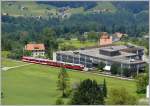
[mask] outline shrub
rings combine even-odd
[[[104,62],[100,62],[98,65],[98,69],[103,70],[104,66],[105,68],[105,63]]]
[[[124,88],[115,89],[117,88],[113,89],[111,89],[110,94],[108,99],[108,103],[112,105],[132,105],[136,104],[137,100],[137,98],[136,97],[129,94],[129,92],[126,92],[128,91]]]
[[[111,73],[112,74],[116,75],[116,74],[120,73],[121,69],[122,68],[118,67],[118,64],[115,64],[115,63],[111,65],[111,71],[110,69]]]
[[[136,78],[137,92],[138,93],[146,93],[146,86],[147,86],[149,82],[149,80],[148,76],[149,78],[148,74],[139,74]]]
[[[127,77],[130,77],[131,75],[131,70],[127,68],[123,68],[122,71],[123,71],[123,75]]]
[[[63,105],[64,103],[65,102],[61,99],[63,98],[58,98],[56,101],[56,105]]]

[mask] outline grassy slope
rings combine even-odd
[[[45,12],[55,13],[54,9],[55,10],[53,6],[53,9],[49,10],[45,9],[48,8],[52,8],[52,6],[49,6],[45,4],[46,5],[42,4],[38,4],[35,2],[31,1],[27,2],[21,1],[16,1],[18,2],[13,2],[11,6],[8,5],[8,2],[2,2],[2,13],[4,12],[9,14],[10,15],[17,16],[24,15],[29,16],[33,15],[36,16],[43,15],[41,16],[48,14]],[[27,10],[21,10],[20,7],[26,7],[29,9]]]
[[[56,15],[56,7],[45,4],[39,4],[34,1],[27,1],[29,2],[25,1],[27,2],[21,1],[13,2],[13,3],[11,2],[12,5],[7,5],[10,3],[5,1],[3,1],[2,4],[2,13],[7,13],[12,16],[32,16],[30,15],[35,16],[47,16],[48,13],[54,13],[52,14]],[[113,12],[117,10],[116,9],[110,2],[98,2],[98,5],[95,7],[91,9],[111,9]],[[86,11],[84,11],[83,7],[78,7],[80,8],[72,8],[70,11],[71,14],[82,13],[86,13]],[[27,10],[21,10],[20,7],[26,7],[29,9]],[[48,7],[49,9],[49,10],[47,9]]]
[[[12,69],[8,71],[2,72],[2,90],[4,94],[4,99],[2,99],[2,104],[35,104],[33,105],[40,104],[55,104],[57,97],[60,97],[61,93],[58,91],[56,89],[57,76],[60,69],[48,66],[38,65],[30,65],[26,67],[26,66],[20,68]],[[93,79],[97,80],[98,83],[102,83],[104,78],[105,78],[107,83],[108,89],[108,94],[110,90],[112,88],[114,88],[125,87],[129,92],[129,93],[137,96],[136,92],[136,86],[134,81],[127,81],[114,78],[110,78],[86,73],[81,73],[77,71],[74,71],[68,70],[69,76],[70,76],[71,84],[74,82],[78,82],[87,78]],[[7,65],[7,62],[4,62],[4,65]]]
[[[117,11],[116,10],[115,6],[111,3],[109,2],[103,1],[98,2],[98,5],[95,7],[91,9],[109,9],[113,12]]]

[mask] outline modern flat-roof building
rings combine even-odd
[[[101,62],[104,62],[106,65],[111,67],[112,64],[115,63],[122,68],[129,68],[133,71],[137,72],[137,74],[139,70],[144,67],[144,63],[145,63],[143,60],[144,53],[144,49],[142,47],[138,47],[128,46],[121,45],[119,46],[109,46],[97,48],[87,49],[83,50],[67,51],[60,51],[53,53],[53,60],[58,61],[71,63],[76,64],[81,64],[88,68],[92,68],[94,67]]]

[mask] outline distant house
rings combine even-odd
[[[115,33],[116,37],[117,37],[121,39],[123,35],[123,33],[117,32]]]
[[[27,44],[25,47],[26,52],[27,51],[31,51],[31,55],[34,57],[43,56],[45,55],[45,48],[44,44]]]
[[[100,35],[99,44],[100,46],[104,45],[108,45],[112,44],[112,36],[109,36],[107,32],[101,32]]]
[[[8,16],[8,13],[2,13],[3,16]]]
[[[23,7],[22,5],[21,10],[23,11],[24,10],[28,10],[28,8],[27,7]]]
[[[119,32],[115,32],[113,35],[113,39],[112,37],[114,43],[115,42],[120,40],[125,36],[127,36],[127,34]]]

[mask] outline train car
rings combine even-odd
[[[58,62],[51,60],[39,58],[30,57],[26,56],[23,56],[22,59],[22,61],[27,62],[38,64],[47,65],[57,67],[62,67],[70,69],[81,70],[81,71],[84,70],[84,66],[80,64],[76,64],[68,63],[64,62],[66,63],[62,62],[60,62],[56,61]]]

